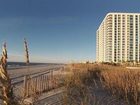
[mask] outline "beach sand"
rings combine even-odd
[[[54,65],[38,65],[26,67],[12,68],[11,70],[11,67],[8,71],[8,75],[9,74],[12,81],[12,84],[14,84],[14,92],[15,90],[14,94],[15,92],[17,97],[18,94],[23,94],[19,92],[23,91],[20,89],[23,89],[23,82],[24,76],[29,74],[33,76],[36,75],[38,75],[40,73],[44,73],[51,70],[55,70],[57,73],[57,69],[58,70],[63,67],[65,66],[63,65],[55,64],[57,65],[52,64]],[[0,105],[2,104],[0,100]]]

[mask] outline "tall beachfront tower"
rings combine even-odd
[[[99,62],[122,62],[126,61],[139,62],[140,60],[140,13],[108,13],[102,22],[98,29],[96,33],[96,61]]]

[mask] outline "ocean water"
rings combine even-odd
[[[8,70],[10,69],[14,69],[12,68],[16,69],[20,68],[27,67],[27,64],[24,62],[8,62],[8,66],[7,64]],[[41,65],[39,66],[43,65],[47,65],[45,66],[52,65],[61,65],[57,63],[30,63],[29,66],[36,66]]]

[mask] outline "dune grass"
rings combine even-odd
[[[118,66],[107,65],[101,64],[70,64],[72,65],[68,65],[68,67],[71,71],[70,75],[67,76],[65,80],[66,92],[64,100],[68,105],[107,105],[105,104],[110,102],[103,103],[105,102],[100,102],[103,100],[95,97],[97,96],[95,94],[94,96],[94,91],[93,92],[90,91],[92,87],[94,89],[95,87],[100,88],[101,88],[109,94],[111,98],[113,96],[115,101],[117,98],[117,102],[120,102],[120,104],[122,99],[125,104],[123,105],[140,105],[140,70],[129,70],[124,67]],[[112,103],[115,105],[117,104]]]

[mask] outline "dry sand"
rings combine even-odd
[[[46,72],[50,70],[57,70],[63,67],[65,65],[37,65],[35,66],[31,66],[28,68],[29,67],[14,68],[8,70],[8,74],[9,73],[11,80],[12,78],[12,83],[15,83],[21,81],[21,83],[15,84],[14,89],[15,91],[16,89],[16,93],[20,93],[21,90],[22,92],[21,87],[23,87],[23,82],[24,76],[29,74],[34,75],[36,75],[40,73]],[[2,105],[1,100],[0,101],[0,105]]]

